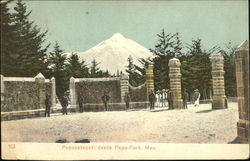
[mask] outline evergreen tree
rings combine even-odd
[[[5,76],[17,76],[16,73],[18,73],[19,70],[16,64],[18,62],[19,54],[15,52],[14,51],[16,44],[17,46],[17,40],[16,42],[17,37],[16,30],[16,26],[12,23],[13,21],[13,16],[10,14],[9,9],[7,6],[11,1],[2,1],[1,3],[0,1],[1,7],[1,14],[0,19],[1,29],[0,27],[1,35],[1,40],[0,44],[1,48],[1,74],[3,74]]]
[[[125,70],[127,73],[129,77],[129,83],[133,86],[137,86],[136,80],[135,77],[135,68],[133,63],[133,59],[130,55],[127,60],[128,60],[128,65],[126,70]]]
[[[44,42],[44,38],[47,32],[41,33],[37,26],[32,25],[34,22],[29,22],[29,16],[31,13],[31,11],[27,12],[26,5],[20,0],[18,0],[14,9],[14,13],[6,16],[7,11],[5,6],[3,7],[5,14],[3,14],[7,24],[11,24],[10,26],[6,25],[5,26],[8,27],[4,29],[4,25],[3,26],[3,32],[7,31],[5,34],[9,34],[8,31],[15,30],[14,32],[10,32],[10,37],[3,41],[3,46],[5,46],[2,54],[4,61],[2,61],[3,65],[3,74],[7,76],[34,76],[40,72],[44,72],[46,69],[46,64],[44,63],[46,58],[46,52],[49,46],[48,44],[44,49],[41,44]],[[6,50],[10,48],[13,48],[7,52]],[[11,18],[10,22],[9,19],[7,17]],[[5,42],[8,45],[4,45]],[[14,23],[9,23],[12,21]],[[2,4],[1,7],[2,9]]]
[[[236,47],[232,47],[232,44],[229,42],[226,46],[226,50],[222,50],[219,52],[223,55],[224,59],[224,67],[225,75],[224,73],[225,87],[225,92],[226,96],[232,96],[230,97],[236,96],[237,93],[236,88],[236,82],[235,65],[235,53]]]
[[[41,33],[41,32],[39,28],[35,25],[34,27],[33,25],[33,21],[30,22],[28,18],[32,11],[27,12],[25,3],[24,3],[20,0],[18,0],[16,4],[17,6],[13,9],[17,12],[13,14],[14,18],[14,21],[17,28],[18,37],[18,41],[17,52],[22,54],[21,55],[22,64],[20,64],[20,68],[23,76],[31,76],[35,75],[40,72],[44,72],[46,69],[46,64],[44,64],[44,62],[46,58],[46,53],[49,46],[48,44],[44,49],[42,46],[43,41],[44,43],[44,38],[47,32],[48,31]]]
[[[80,59],[78,55],[72,53],[70,57],[68,59],[68,64],[66,66],[66,71],[68,76],[71,77],[73,76],[75,78],[81,78],[85,77],[85,78],[89,77],[89,73],[87,65],[85,65],[85,61],[80,61]]]
[[[107,71],[109,70],[104,71],[100,70],[99,66],[98,68],[99,63],[94,59],[93,60],[91,63],[90,70],[90,77],[94,78],[101,77],[109,77],[112,75]]]
[[[66,61],[66,57],[67,56],[63,55],[63,50],[61,49],[60,48],[59,44],[56,42],[54,47],[54,51],[50,53],[48,60],[49,64],[50,72],[50,76],[54,76],[56,80],[56,93],[59,98],[61,98],[66,90],[68,89],[69,85],[69,79],[66,74],[66,67],[65,63]]]
[[[154,81],[155,89],[157,90],[159,89],[170,88],[169,75],[169,70],[168,63],[171,58],[178,57],[182,56],[182,51],[181,53],[182,48],[182,44],[178,33],[174,34],[168,33],[170,34],[165,34],[164,28],[161,33],[157,35],[159,39],[156,45],[155,44],[155,49],[151,49],[149,50],[155,54],[155,58],[153,59],[154,65]]]
[[[107,69],[106,71],[102,71],[102,76],[105,77],[111,77],[112,76]]]
[[[218,49],[217,45],[208,51],[204,50],[203,51],[201,45],[201,41],[202,40],[198,39],[196,40],[192,40],[192,44],[188,46],[188,50],[189,50],[186,56],[186,59],[181,62],[182,85],[182,88],[186,88],[189,93],[193,93],[193,91],[198,88],[201,94],[201,98],[205,99],[209,98],[209,94],[211,93],[212,87],[212,77],[211,72],[212,68],[211,65],[210,58],[209,58],[211,54],[218,50]]]

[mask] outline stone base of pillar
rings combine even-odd
[[[183,100],[181,99],[177,100],[174,100],[173,103],[173,108],[176,109],[183,109]]]
[[[227,106],[226,97],[214,96],[212,98],[212,109],[223,109],[227,108]]]
[[[249,125],[249,121],[245,120],[239,120],[239,122],[237,122],[237,142],[240,143],[249,143],[250,141]]]

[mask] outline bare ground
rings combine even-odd
[[[74,142],[81,139],[88,139],[92,142],[144,142],[167,143],[227,143],[233,140],[237,135],[236,124],[238,120],[238,112],[237,103],[229,103],[229,109],[211,110],[211,104],[203,104],[198,107],[194,107],[193,105],[188,105],[188,109],[182,110],[168,110],[165,108],[157,108],[151,111],[148,109],[137,110],[119,111],[97,112],[73,113],[68,115],[54,114],[49,118],[39,118],[10,121],[1,122],[1,138],[3,142],[54,142],[59,139],[65,139],[70,142]]]

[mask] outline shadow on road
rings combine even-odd
[[[218,110],[223,110],[221,109],[208,109],[210,110],[206,110],[195,112],[198,113],[207,113]]]
[[[78,140],[74,142],[76,143],[90,143],[90,140],[86,139],[81,139],[83,140]]]
[[[165,111],[169,111],[166,109],[156,109],[158,110],[149,111],[152,112],[158,112]]]

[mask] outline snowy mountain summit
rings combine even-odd
[[[121,34],[120,33],[116,33],[110,38],[102,42],[90,49],[84,52],[78,52],[77,55],[82,59],[86,61],[86,63],[90,64],[93,59],[100,63],[99,66],[101,70],[107,70],[112,74],[116,74],[117,70],[125,72],[126,67],[128,64],[128,58],[130,55],[133,59],[134,64],[141,66],[139,62],[138,63],[138,58],[145,58],[152,57],[153,55],[149,50],[140,45],[134,41],[130,39],[126,38]]]

